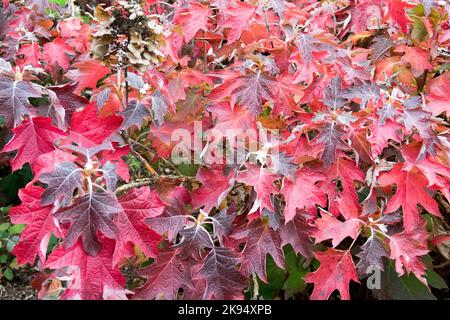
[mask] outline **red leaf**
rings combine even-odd
[[[55,215],[59,222],[63,223],[70,222],[70,227],[64,239],[64,246],[70,249],[77,241],[81,237],[84,250],[90,255],[95,256],[101,250],[101,244],[98,239],[97,233],[100,231],[106,236],[113,239],[117,238],[118,230],[117,226],[113,222],[114,216],[122,211],[122,208],[113,194],[105,192],[92,192],[76,198],[72,206],[63,208],[57,211]]]
[[[411,170],[416,166],[427,179],[428,181],[428,186],[432,186],[445,187],[450,176],[450,168],[437,161],[440,159],[432,157],[428,155],[424,156],[422,154],[423,143],[413,143],[406,145],[401,148],[401,153],[405,161],[405,165],[404,170]]]
[[[51,151],[55,150],[54,144],[56,140],[64,138],[67,134],[56,128],[51,126],[51,118],[36,117],[25,121],[19,126],[12,129],[14,136],[4,148],[1,152],[7,152],[17,150],[17,154],[11,163],[12,170],[18,170],[27,162],[31,164],[41,155]]]
[[[378,180],[378,183],[382,186],[396,185],[397,189],[395,194],[389,201],[386,208],[386,213],[393,212],[402,206],[403,212],[404,226],[406,231],[409,232],[415,229],[421,222],[417,205],[420,204],[429,212],[434,215],[440,217],[441,215],[438,206],[435,201],[427,192],[428,180],[416,167],[409,171],[405,171],[402,163],[397,163],[391,171],[382,174]]]
[[[237,180],[246,184],[253,187],[257,195],[257,198],[250,212],[254,212],[259,209],[261,211],[265,208],[271,211],[275,211],[273,205],[271,201],[271,194],[275,194],[279,192],[274,185],[275,180],[279,179],[278,175],[272,173],[266,169],[257,165],[253,164],[246,164],[247,170],[239,173]]]
[[[5,122],[7,127],[12,127],[20,124],[24,115],[34,115],[36,112],[32,109],[28,99],[41,97],[42,93],[41,88],[31,82],[21,81],[16,81],[0,74],[0,116],[5,116]]]
[[[72,279],[69,283],[63,297],[67,299],[99,300],[104,299],[106,294],[112,291],[119,292],[124,296],[125,279],[122,275],[119,269],[114,268],[112,264],[112,258],[114,247],[114,242],[103,238],[100,252],[95,256],[90,256],[85,253],[80,242],[71,248],[65,250],[62,246],[53,251],[49,257],[44,267],[53,269],[57,269],[71,267],[73,271]]]
[[[413,272],[419,280],[426,284],[426,280],[421,276],[425,275],[425,266],[420,257],[427,254],[429,252],[427,244],[428,235],[424,224],[419,225],[413,230],[409,232],[404,231],[404,232],[390,236],[390,245],[391,251],[390,258],[395,260],[396,271],[400,275],[404,275],[405,269],[407,273]]]
[[[29,185],[28,187],[19,191],[19,197],[21,201],[21,205],[11,208],[10,213],[11,223],[18,224],[26,224],[27,226],[21,234],[19,241],[15,246],[13,252],[16,256],[19,264],[29,263],[32,266],[37,255],[43,264],[46,259],[47,247],[52,233],[56,232],[56,228],[51,206],[42,207],[40,204],[40,197],[44,189],[40,187]]]
[[[130,178],[129,168],[127,164],[122,157],[127,156],[130,152],[130,145],[119,146],[113,142],[114,150],[106,150],[101,152],[101,160],[102,166],[108,161],[116,166],[116,174],[126,182],[129,182]]]
[[[174,16],[173,23],[182,27],[182,34],[185,42],[191,41],[199,30],[208,30],[208,18],[212,15],[208,7],[199,3],[195,2],[190,2],[188,8],[182,8],[184,9],[177,8]]]
[[[146,225],[144,219],[161,215],[165,207],[164,203],[160,200],[155,191],[150,190],[147,186],[139,189],[135,189],[118,199],[123,209],[113,220],[118,229],[118,233],[113,260],[114,266],[124,258],[134,256],[135,254],[133,245],[137,245],[146,256],[154,258],[157,252],[157,245],[161,239],[159,235],[153,231]]]
[[[408,30],[407,27],[409,20],[406,14],[405,9],[407,9],[413,7],[413,5],[402,0],[389,0],[388,5],[388,13],[391,18],[399,25],[403,33],[407,33]]]
[[[52,72],[56,72],[55,67],[58,66],[65,71],[69,68],[70,61],[69,56],[76,55],[71,46],[67,45],[65,41],[62,38],[58,37],[51,42],[44,43],[42,56],[47,64],[46,68]]]
[[[249,224],[249,232],[246,244],[242,252],[242,261],[240,271],[248,278],[252,273],[256,273],[261,280],[267,282],[266,271],[266,259],[267,253],[271,255],[274,261],[279,267],[284,269],[285,264],[284,255],[282,250],[281,241],[279,233],[274,230],[266,223],[261,222],[261,219],[258,219]]]
[[[317,204],[325,208],[327,201],[325,193],[320,188],[317,183],[325,179],[324,174],[306,167],[303,167],[295,173],[295,182],[285,178],[283,182],[283,186],[281,191],[285,198],[286,204],[284,215],[287,222],[291,221],[296,214],[297,209],[305,210],[309,213],[315,213]]]
[[[80,94],[85,88],[89,88],[94,89],[97,87],[97,82],[108,74],[110,73],[110,69],[104,66],[99,62],[95,60],[87,60],[87,61],[76,63],[71,66],[77,68],[66,73],[66,77],[78,83],[78,85],[75,91],[76,94]]]
[[[383,152],[384,148],[388,147],[389,139],[397,142],[401,142],[401,125],[389,119],[388,119],[384,125],[379,124],[375,125],[371,128],[371,134],[368,138],[368,140],[371,145],[372,157],[376,158],[378,156]]]
[[[326,190],[329,200],[329,211],[338,217],[339,213],[336,207],[338,204],[341,214],[347,219],[351,217],[355,218],[359,215],[360,207],[358,198],[353,181],[364,181],[365,179],[363,172],[359,168],[352,160],[340,156],[333,165],[328,169]],[[341,191],[337,188],[338,181],[340,181]]]
[[[216,102],[229,97],[233,108],[236,102],[249,109],[255,117],[261,112],[264,101],[270,101],[275,103],[275,109],[279,111],[284,110],[290,110],[290,106],[296,105],[291,96],[297,90],[292,86],[288,85],[271,76],[267,76],[259,72],[252,74],[244,75],[228,74],[223,76],[226,80],[220,85],[213,89],[208,98]]]
[[[163,235],[167,235],[167,239],[170,241],[174,240],[175,238],[185,225],[187,221],[188,217],[185,213],[175,208],[171,207],[167,207],[164,211],[162,215],[155,217],[151,218],[147,218],[145,221],[147,225],[149,225],[151,229],[155,230],[158,234]]]
[[[101,118],[97,116],[97,108],[95,103],[91,103],[86,106],[84,110],[77,112],[73,114],[71,122],[70,139],[75,142],[80,146],[88,148],[103,143],[120,127],[123,120],[122,116],[110,116]]]
[[[183,255],[187,256],[191,256],[196,259],[200,259],[202,251],[207,248],[211,249],[214,248],[213,240],[207,229],[201,224],[198,223],[191,226],[187,226],[179,232],[181,239],[177,246],[178,247],[183,249]]]
[[[57,164],[54,171],[41,174],[39,180],[48,185],[42,195],[41,204],[46,205],[53,203],[57,208],[60,203],[63,206],[70,204],[72,201],[72,196],[75,190],[84,187],[84,179],[81,172],[82,170],[73,163],[71,162],[63,162]]]
[[[207,169],[203,167],[198,170],[197,175],[197,180],[201,182],[203,185],[192,193],[192,208],[195,209],[202,207],[205,212],[209,212],[214,207],[218,207],[219,205],[225,198],[233,186],[234,182],[234,173],[232,172],[227,175],[224,175],[222,166],[215,166],[215,167]]]
[[[301,215],[296,215],[292,220],[287,223],[280,226],[280,234],[282,241],[282,247],[288,244],[292,245],[295,252],[300,253],[303,257],[310,258],[313,256],[312,247],[312,242],[309,236],[315,228],[310,225],[306,223],[305,219],[300,216]]]
[[[18,66],[19,65],[23,67],[29,65],[30,65],[36,68],[42,68],[41,61],[40,63],[39,59],[41,56],[40,48],[38,43],[34,42],[35,43],[28,44],[24,44],[22,45],[16,55],[23,56],[23,59],[17,59]]]
[[[224,18],[220,25],[224,28],[231,28],[227,35],[227,42],[231,44],[239,39],[243,30],[247,30],[249,27],[255,15],[256,8],[252,5],[248,3],[244,2],[236,1],[230,1],[225,9],[223,13]]]
[[[41,155],[34,161],[32,166],[32,170],[34,174],[33,182],[39,180],[40,175],[45,173],[49,173],[55,171],[57,164],[65,162],[74,162],[77,158],[76,156],[70,153],[66,152],[57,149],[50,152]]]
[[[64,85],[56,86],[51,86],[46,88],[56,113],[55,117],[62,120],[59,121],[69,123],[73,113],[77,110],[81,109],[87,105],[89,101],[85,98],[74,93],[73,93],[78,83],[69,83]],[[62,108],[62,110],[57,108]]]
[[[251,129],[257,129],[254,119],[254,117],[250,111],[241,107],[237,105],[232,108],[229,103],[223,102],[211,106],[207,109],[217,118],[217,123],[215,124],[214,129],[218,130],[221,134],[226,135],[227,130],[234,130],[238,131],[241,130],[245,131]]]
[[[307,274],[305,281],[308,283],[314,283],[314,289],[310,299],[315,300],[327,300],[334,290],[338,290],[342,300],[350,300],[349,285],[351,280],[359,283],[359,282],[355,269],[351,254],[347,251],[344,252],[333,249],[329,249],[324,252],[316,252],[315,257],[319,260],[320,264],[319,268],[313,273]]]
[[[204,292],[203,299],[231,300],[243,298],[242,290],[246,287],[246,280],[238,270],[238,265],[240,261],[239,257],[234,252],[227,248],[213,248],[205,258],[204,262],[198,273],[200,276],[205,278],[206,282],[206,287]]]
[[[420,48],[414,47],[410,47],[403,45],[396,47],[395,52],[402,52],[406,53],[402,57],[402,61],[410,64],[414,75],[418,77],[424,73],[424,71],[433,69],[429,61],[430,55],[428,51]]]
[[[347,237],[354,239],[358,236],[361,222],[356,219],[350,219],[343,222],[338,220],[333,216],[323,213],[321,218],[316,220],[316,225],[317,229],[312,234],[316,241],[316,243],[322,242],[323,240],[332,239],[332,246],[335,247],[343,240]]]
[[[450,88],[450,73],[446,72],[440,76],[430,80],[427,86],[428,90],[428,94],[426,96],[428,103],[427,105],[434,117],[444,112],[448,115],[450,114],[449,96]]]

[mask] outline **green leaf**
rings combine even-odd
[[[18,200],[17,198],[18,190],[26,185],[30,181],[31,181],[33,177],[31,169],[29,165],[25,164],[21,169],[0,178],[0,191],[7,195],[7,204]]]
[[[19,267],[18,262],[16,257],[15,256],[9,265],[10,268],[13,269],[18,269]]]
[[[428,270],[426,271],[426,275],[425,277],[429,285],[434,288],[439,289],[448,289],[448,287],[444,279],[438,274],[434,271],[432,270]]]
[[[12,235],[16,235],[21,234],[25,227],[25,225],[23,224],[15,224],[9,228],[9,233]]]
[[[54,4],[55,3],[62,7],[66,6],[68,2],[68,0],[49,0],[51,1],[49,2]]]
[[[198,170],[198,166],[193,164],[181,164],[177,166],[177,170],[184,176],[194,176],[196,175]]]
[[[270,255],[267,255],[267,261],[266,270],[268,283],[265,283],[258,278],[259,288],[259,292],[261,296],[265,299],[274,299],[278,297],[283,289],[284,284],[286,276],[285,272],[280,268],[276,265],[273,259]]]
[[[437,289],[448,289],[448,287],[444,279],[438,274],[433,270],[433,261],[431,257],[432,256],[426,255],[422,257],[422,259],[425,264],[426,268],[426,273],[425,277],[429,285]]]
[[[286,272],[288,273],[288,277],[285,282],[283,288],[285,291],[285,298],[287,299],[292,297],[292,296],[305,290],[306,286],[304,279],[306,275],[309,271],[309,268],[303,268],[303,264],[306,260],[302,257],[297,255],[293,249],[290,245],[284,247],[286,266]]]
[[[410,10],[409,15],[414,15],[422,17],[426,16],[425,15],[425,10],[423,5],[421,4],[418,5],[414,7],[414,8]]]
[[[412,17],[413,23],[412,34],[411,32],[411,37],[419,41],[423,41],[429,36],[428,33],[427,29],[421,17],[413,16]]]
[[[0,207],[0,213],[7,214],[8,214],[9,210],[11,206],[6,206],[4,207]]]
[[[10,241],[6,241],[6,248],[8,252],[12,252],[19,238],[17,237],[19,236],[13,236],[15,237],[11,237]]]
[[[8,255],[7,254],[4,254],[0,255],[0,264],[2,264],[6,263],[8,259]]]
[[[381,273],[381,288],[372,290],[374,294],[378,299],[385,300],[435,300],[437,299],[425,285],[415,277],[412,273],[399,277],[395,269],[394,261],[389,260],[385,265],[385,271]]]
[[[7,228],[10,228],[11,224],[9,223],[4,223],[0,224],[0,232],[3,232],[9,229]]]
[[[59,240],[52,234],[49,241],[47,248],[47,254],[50,254],[53,250],[53,248],[57,245]]]
[[[14,276],[13,272],[10,268],[6,268],[4,272],[3,271],[3,275],[7,280],[11,281],[12,280]]]

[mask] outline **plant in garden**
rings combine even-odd
[[[8,280],[12,280],[14,276],[13,270],[18,267],[17,259],[11,255],[11,251],[12,252],[19,239],[19,236],[23,229],[24,225],[17,224],[12,226],[9,222],[4,222],[0,224],[0,279],[4,278]],[[2,211],[6,211],[4,208],[2,208]]]
[[[380,298],[434,298],[430,288],[445,289],[446,285],[438,273],[445,274],[449,259],[450,167],[449,116],[450,60],[450,5],[443,1],[394,0],[290,1],[277,0],[103,1],[3,1],[0,17],[0,107],[5,144],[3,150],[14,172],[30,165],[34,178],[17,192],[21,202],[8,213],[13,224],[26,225],[12,251],[20,265],[29,264],[41,269],[39,298],[88,299],[214,299],[272,298],[351,299],[353,286],[362,286],[373,272],[381,277],[381,287],[373,288],[373,295]]]

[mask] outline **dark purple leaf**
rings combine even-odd
[[[92,192],[80,197],[76,198],[72,206],[63,208],[56,212],[56,218],[61,223],[65,223],[70,222],[71,224],[67,234],[64,240],[64,244],[67,248],[73,246],[81,236],[83,247],[89,255],[95,256],[101,248],[101,245],[96,234],[99,230],[106,236],[113,239],[117,236],[117,228],[113,221],[115,214],[120,213],[123,209],[117,200],[114,194],[105,192]]]
[[[227,248],[213,248],[206,257],[203,264],[198,273],[198,274],[206,279],[206,288],[204,292],[203,299],[213,299],[224,300],[222,299],[232,300],[242,296],[242,291],[246,286],[246,279],[238,270],[238,265],[240,261],[239,257],[234,252]]]
[[[73,192],[78,188],[82,188],[84,179],[83,180],[82,169],[70,162],[62,162],[64,163],[57,164],[54,172],[44,173],[39,176],[40,181],[48,185],[41,197],[41,205],[45,205],[52,204],[58,201],[61,206],[66,206],[72,202]]]
[[[361,259],[356,266],[357,270],[360,275],[366,275],[368,271],[372,268],[377,268],[383,271],[383,257],[388,257],[389,255],[383,244],[382,240],[376,235],[372,235],[361,247],[362,251],[356,255]]]
[[[4,116],[6,126],[10,128],[18,126],[21,122],[24,115],[33,115],[37,113],[32,109],[32,105],[30,104],[28,99],[41,97],[43,93],[41,89],[36,85],[30,82],[20,81],[15,81],[15,80],[5,76],[0,76],[0,116]]]
[[[150,110],[142,103],[139,101],[131,101],[128,107],[120,114],[124,117],[124,121],[121,128],[123,129],[127,129],[135,124],[140,129],[144,120],[144,119],[151,116]]]

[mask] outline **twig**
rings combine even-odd
[[[142,162],[147,171],[153,174],[157,174],[156,172],[146,159],[138,152],[131,147],[130,149],[133,154],[134,155]]]
[[[253,293],[252,300],[258,300],[259,294],[259,286],[256,275],[255,273],[252,274],[253,286]]]
[[[174,175],[162,175],[154,174],[150,176],[149,177],[138,180],[122,185],[116,189],[115,193],[118,195],[123,193],[134,188],[138,188],[144,186],[154,185],[158,183],[158,181],[166,179],[177,181],[177,179],[180,183],[180,184],[186,181],[197,181],[195,177],[187,176],[189,177],[181,177]]]
[[[157,174],[153,176],[148,178],[140,181],[130,182],[132,183],[125,184],[117,188],[115,192],[117,196],[118,195],[124,193],[127,191],[132,189],[155,184],[158,178]]]
[[[446,267],[450,265],[450,261],[447,261],[434,267],[436,269],[441,269]]]
[[[128,74],[128,66],[124,69],[125,87],[125,107],[128,108],[129,104],[129,86],[127,78]]]
[[[183,177],[183,175],[176,167],[173,163],[162,157],[160,159],[168,165],[181,177]],[[153,150],[137,141],[133,140],[130,137],[130,141],[131,141],[133,145],[137,145],[145,149],[149,152],[151,152],[153,155],[157,155],[157,153]]]
[[[203,31],[203,37],[206,39],[203,42],[204,45],[203,48],[204,51],[203,56],[204,72],[206,73],[208,72],[207,55],[207,44],[206,35],[206,31]]]
[[[264,20],[267,31],[269,36],[270,42],[272,48],[273,50],[274,46],[273,42],[271,38],[271,31],[270,26],[268,22],[267,11],[268,9],[265,5],[263,9],[264,15]]]
[[[151,173],[152,174],[156,174],[157,176],[157,173],[145,158],[138,152],[134,149],[134,144],[132,139],[128,137],[125,133],[122,133],[121,135],[123,139],[127,142],[130,147],[131,152],[142,162],[147,171]]]

